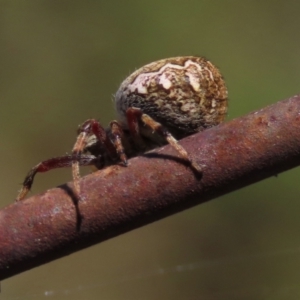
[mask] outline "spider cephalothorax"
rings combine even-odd
[[[30,189],[36,173],[62,167],[72,167],[75,190],[80,195],[79,178],[80,180],[79,166],[93,165],[100,169],[105,166],[114,164],[120,161],[127,166],[127,158],[132,157],[161,145],[168,143],[174,147],[182,158],[189,162],[194,169],[201,171],[200,167],[194,162],[183,147],[176,140],[219,124],[224,120],[227,110],[227,90],[223,79],[218,69],[209,61],[201,57],[186,56],[164,59],[149,64],[137,70],[124,80],[117,92],[114,100],[118,117],[118,121],[112,121],[106,130],[96,119],[90,119],[84,122],[78,129],[78,136],[71,155],[67,155],[46,160],[41,162],[30,170],[25,179],[21,190],[18,195],[16,200],[22,200]]]

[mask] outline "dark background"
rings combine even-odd
[[[25,1],[0,1],[0,178],[2,185],[1,207],[11,204],[27,171],[41,160],[69,152],[75,140],[77,126],[88,118],[99,118],[104,126],[115,117],[112,98],[122,80],[138,67],[155,60],[178,55],[201,55],[207,57],[221,69],[228,85],[230,102],[228,119],[232,119],[300,92],[299,25],[300,1],[202,0],[186,1],[172,0],[90,1],[66,0]],[[64,258],[3,281],[1,299],[186,299],[300,299],[300,204],[300,169],[295,169],[254,185]],[[37,176],[32,192],[36,193],[71,180],[71,171],[66,168]]]

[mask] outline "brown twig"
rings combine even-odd
[[[203,174],[201,178],[180,160],[175,158],[177,154],[169,145],[157,150],[130,160],[129,167],[114,166],[82,178],[81,183],[81,197],[79,201],[72,192],[73,184],[66,184],[20,202],[12,204],[0,211],[0,280],[74,252],[175,213],[292,168],[300,164],[300,96],[298,95],[253,113],[187,138],[180,142],[184,147],[203,168]]]

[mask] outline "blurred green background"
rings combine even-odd
[[[154,60],[179,55],[201,55],[207,57],[221,69],[228,85],[230,101],[228,120],[291,96],[300,92],[299,80],[300,76],[299,1],[202,0],[102,1],[29,0],[1,1],[0,3],[0,178],[2,185],[1,207],[11,204],[27,171],[41,160],[70,152],[75,139],[77,126],[88,118],[99,118],[104,126],[115,117],[112,98],[121,81],[135,69]],[[1,299],[165,299],[300,299],[300,203],[300,169],[295,169],[254,185],[64,258],[21,274],[2,282]],[[36,193],[71,180],[71,171],[66,168],[37,176],[32,192]]]

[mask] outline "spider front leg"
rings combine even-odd
[[[140,134],[139,125],[139,121],[149,127],[155,132],[165,139],[179,154],[180,156],[190,164],[192,168],[196,170],[198,173],[202,173],[201,167],[195,162],[192,159],[187,152],[178,142],[168,130],[158,122],[157,122],[147,114],[143,113],[141,109],[133,107],[127,109],[126,113],[129,130],[134,139],[138,144],[142,144],[142,140]]]
[[[79,183],[80,175],[79,170],[80,160],[82,156],[82,153],[86,148],[88,142],[88,138],[92,135],[95,135],[97,141],[103,146],[111,160],[111,161],[115,161],[118,157],[127,166],[127,159],[121,140],[123,133],[120,125],[115,121],[111,122],[110,127],[110,137],[106,132],[106,131],[96,119],[90,119],[86,121],[79,127],[77,139],[72,151],[72,171],[74,183],[75,190],[78,195],[80,195],[80,188]]]
[[[63,156],[49,159],[41,162],[31,169],[28,173],[24,180],[23,185],[16,199],[16,201],[18,201],[23,200],[31,188],[32,185],[36,174],[49,171],[53,169],[67,167],[71,167],[71,166],[73,162],[73,156],[71,155],[67,155]],[[82,166],[95,165],[99,165],[99,158],[96,157],[92,155],[82,155],[79,159],[79,164]]]

